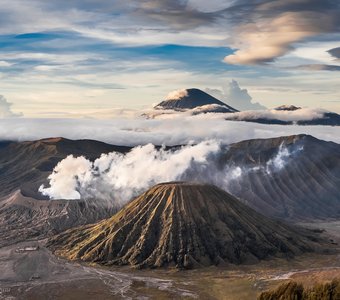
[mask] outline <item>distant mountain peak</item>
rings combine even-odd
[[[274,110],[281,111],[295,111],[301,109],[301,107],[299,107],[292,105],[281,105],[281,106],[274,108]]]
[[[237,112],[237,110],[203,91],[199,89],[195,88],[186,89],[178,90],[169,93],[165,100],[156,105],[154,109],[160,109],[182,110],[195,109],[199,108],[203,106],[207,107],[209,105],[214,105],[219,107],[219,112]],[[203,112],[214,112],[214,110],[210,111],[209,109],[208,111],[204,110]]]

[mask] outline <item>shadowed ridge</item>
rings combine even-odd
[[[104,264],[129,265],[140,268],[147,267],[159,267],[172,266],[178,268],[193,268],[202,266],[253,263],[265,258],[276,257],[290,257],[319,248],[318,239],[308,230],[293,228],[263,216],[241,203],[237,199],[215,186],[195,183],[171,182],[156,185],[138,197],[111,218],[100,222],[94,225],[79,227],[65,232],[51,239],[49,245],[57,254],[68,258]]]

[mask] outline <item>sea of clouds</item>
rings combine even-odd
[[[0,119],[0,140],[33,140],[52,137],[63,137],[71,139],[93,139],[117,145],[136,146],[151,143],[155,145],[185,145],[189,143],[198,143],[202,141],[213,139],[220,140],[227,144],[253,138],[266,138],[299,134],[309,134],[321,139],[340,143],[340,127],[322,126],[273,125],[260,124],[248,122],[224,120],[228,114],[202,114],[194,116],[186,113],[173,113],[161,115],[154,119],[148,119],[135,115],[127,117],[123,115],[110,119],[94,119],[90,118],[68,119],[36,119],[18,118]]]

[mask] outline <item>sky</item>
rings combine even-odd
[[[119,109],[142,109],[150,107],[164,99],[169,92],[179,89],[196,87],[209,92],[228,103],[228,96],[238,94],[253,101],[255,108],[270,108],[285,104],[292,104],[304,107],[319,107],[340,113],[340,2],[336,0],[255,0],[251,1],[235,0],[62,0],[55,1],[34,0],[0,0],[0,96],[0,117],[54,118],[80,116],[109,117],[111,111]],[[238,98],[229,100],[237,104]]]

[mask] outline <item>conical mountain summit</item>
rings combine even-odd
[[[310,231],[291,227],[265,217],[248,207],[226,192],[214,186],[192,183],[174,182],[156,185],[132,201],[119,212],[112,217],[93,225],[88,225],[69,230],[51,239],[49,245],[59,255],[72,259],[76,259],[108,265],[129,265],[140,268],[147,267],[160,267],[169,266],[180,268],[191,268],[202,266],[248,263],[271,257],[290,257],[305,252],[312,251],[318,246],[317,239]]]

